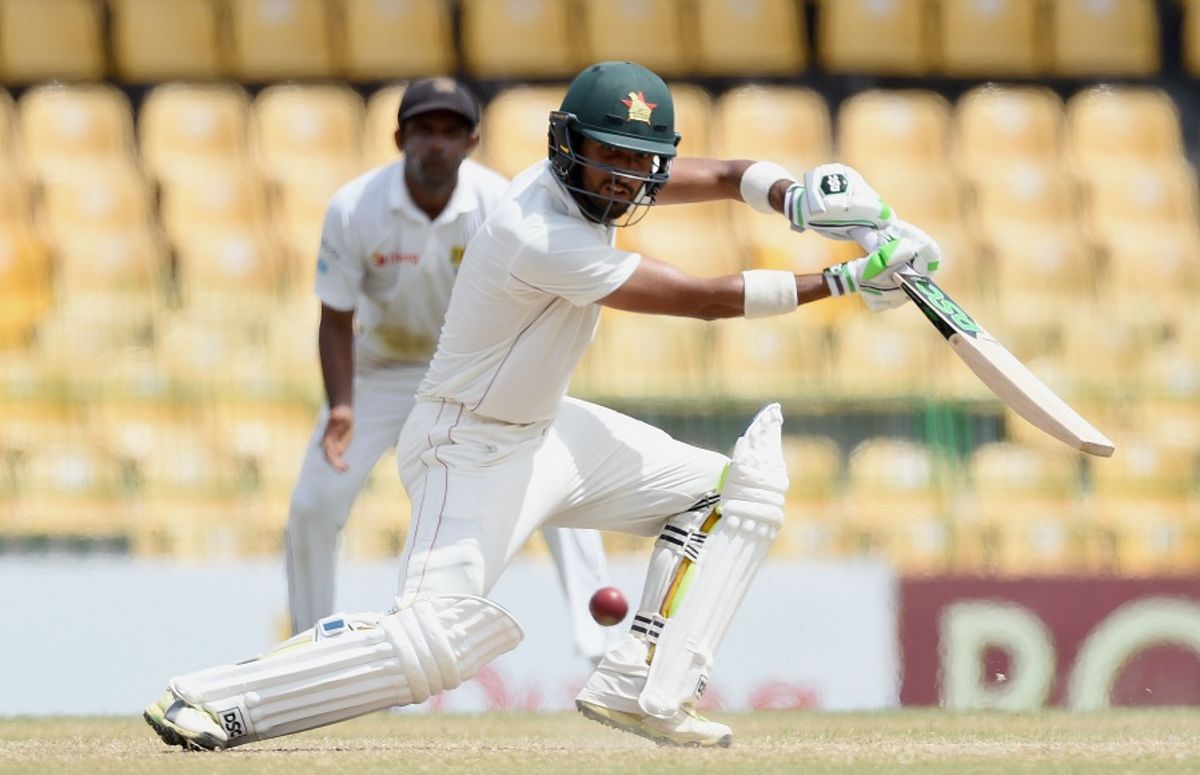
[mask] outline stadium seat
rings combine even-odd
[[[782,439],[782,446],[789,477],[789,487],[785,505],[787,530],[782,532],[772,549],[772,553],[792,558],[828,558],[837,554],[841,543],[836,498],[841,486],[841,455],[837,442],[831,437],[812,435],[796,435],[785,433]]]
[[[231,31],[230,70],[238,80],[256,82],[272,81],[290,78],[319,78],[332,76],[335,72],[335,57],[330,8],[323,0],[239,0],[228,4]]]
[[[405,84],[394,84],[379,89],[372,93],[367,101],[365,115],[363,157],[367,166],[373,168],[397,161],[401,157],[396,145],[394,136],[398,126],[398,110],[405,88]]]
[[[18,105],[18,117],[23,158],[39,176],[61,170],[68,174],[73,173],[81,163],[99,161],[133,162],[135,149],[131,109],[128,97],[115,87],[101,84],[83,85],[48,84],[31,88],[22,95]]]
[[[14,154],[16,150],[16,128],[17,124],[15,104],[10,93],[6,89],[0,88],[0,159],[9,165],[14,159]]]
[[[265,493],[285,496],[279,512],[259,517],[272,521],[281,531],[287,514],[286,498],[293,488],[313,430],[317,408],[271,396],[258,400],[229,396],[213,403],[214,437],[222,453],[231,457],[240,470],[239,475],[250,488]]]
[[[654,207],[641,221],[618,232],[618,245],[624,249],[667,262],[693,275],[710,277],[739,273],[744,267],[743,255],[728,226],[729,219],[728,206],[723,203],[707,203],[675,207]]]
[[[1083,173],[1098,167],[1120,162],[1153,163],[1172,163],[1181,158],[1183,151],[1179,111],[1171,98],[1163,91],[1155,87],[1112,87],[1102,86],[1078,93],[1067,102],[1067,154]]]
[[[659,316],[649,316],[604,309],[594,341],[590,347],[588,368],[577,374],[572,387],[584,394],[596,397],[653,399],[677,399],[711,394],[713,375],[705,357],[711,332],[710,325],[698,320]]]
[[[931,19],[927,12],[928,4],[921,0],[817,0],[817,59],[823,69],[837,73],[863,73],[875,75],[920,75],[931,71],[933,63]],[[888,45],[879,45],[885,39]]]
[[[210,399],[215,396],[250,394],[267,392],[275,377],[264,367],[269,357],[262,340],[261,327],[244,325],[244,320],[236,317],[221,318],[218,310],[206,309],[192,310],[186,309],[161,316],[156,328],[156,350],[165,376],[176,390]]]
[[[1094,254],[1089,251],[1080,231],[1068,226],[1061,228],[1052,223],[1024,223],[1020,221],[996,219],[990,222],[992,230],[987,232],[987,272],[985,276],[990,298],[995,298],[1006,319],[1020,315],[1020,310],[1034,304],[1053,304],[1056,300],[1064,303],[1074,300],[1087,300],[1095,297],[1098,268]]]
[[[278,85],[262,90],[253,102],[251,120],[251,139],[256,158],[268,180],[276,181],[334,174],[348,180],[362,170],[362,131],[364,120],[364,106],[361,97],[346,86],[328,85],[305,86]]]
[[[972,453],[969,464],[971,487],[967,500],[958,503],[958,570],[977,574],[1011,576],[1079,571],[1086,567],[1086,540],[1079,500],[1079,456],[1065,448],[1031,447],[1008,442],[993,442],[981,445]]]
[[[456,66],[452,31],[450,6],[442,0],[339,0],[343,16],[345,47],[345,73],[350,79],[364,81],[452,73]]]
[[[832,130],[829,110],[824,98],[816,92],[805,88],[774,86],[743,86],[725,92],[716,102],[714,120],[720,155],[727,158],[771,159],[799,176],[805,169],[832,160]]]
[[[534,163],[548,158],[547,134],[549,113],[560,107],[566,88],[555,86],[530,87],[522,86],[503,91],[486,106],[481,127],[484,158],[487,164],[502,174],[511,178]]]
[[[0,228],[30,229],[33,225],[33,196],[29,182],[19,172],[14,165],[9,165],[0,172]]]
[[[944,162],[949,141],[951,110],[946,100],[934,92],[922,90],[871,90],[857,94],[844,101],[839,109],[837,146],[839,159],[856,167],[869,169],[877,164],[901,159],[914,165],[936,169]]]
[[[713,119],[714,101],[707,91],[700,87],[688,84],[670,83],[675,112],[675,131],[682,136],[677,152],[682,156],[692,156],[709,157],[714,154]]]
[[[680,75],[691,71],[693,63],[683,37],[683,8],[679,0],[578,0],[578,9],[582,16],[583,50],[587,52],[585,62],[578,62],[579,66],[595,61],[635,61],[663,76]]]
[[[580,41],[577,17],[573,18],[573,4],[556,0],[461,0],[461,49],[464,69],[477,78],[547,78],[572,76],[582,64],[577,60]]]
[[[770,215],[757,212],[745,207],[735,207],[732,212],[734,232],[745,247],[749,268],[774,269],[786,269],[797,273],[818,272],[829,265],[856,257],[860,252],[855,244],[832,241],[811,232],[795,233],[781,215]],[[822,304],[822,310],[831,310],[831,306]]]
[[[878,193],[901,217],[932,233],[932,224],[962,223],[966,217],[966,187],[957,174],[942,162],[926,163],[911,161],[905,156],[889,161],[879,158],[865,164],[853,163]]]
[[[279,187],[273,202],[273,222],[282,240],[286,260],[283,269],[284,294],[290,297],[311,298],[315,280],[316,258],[326,210],[337,189],[346,181],[337,176],[331,175],[286,182]]]
[[[864,314],[859,299],[851,299],[859,307],[857,315],[849,315],[839,320],[836,326],[833,377],[830,388],[845,396],[862,397],[927,395],[933,387],[939,374],[933,369],[934,347],[945,347],[932,334],[923,318],[905,309],[890,310],[876,315]]]
[[[142,103],[138,125],[141,155],[150,173],[159,180],[191,175],[195,170],[211,170],[215,167],[227,167],[244,163],[247,157],[247,127],[249,119],[250,99],[243,87],[227,84],[167,84],[151,90]]]
[[[693,66],[695,71],[712,76],[778,75],[793,76],[803,71],[808,63],[806,23],[802,8],[790,0],[758,0],[754,2],[729,2],[725,0],[700,0],[693,4],[696,30],[696,50]]]
[[[60,168],[44,180],[41,219],[52,242],[60,242],[82,233],[117,229],[144,230],[152,224],[154,218],[149,188],[139,169],[121,161],[80,166],[68,174]]]
[[[280,269],[283,264],[277,243],[264,233],[249,230],[207,233],[177,246],[180,295],[184,306],[192,314],[213,320],[218,319],[261,321],[270,314],[270,305],[278,302]]]
[[[27,346],[38,322],[51,304],[50,268],[49,256],[44,246],[29,230],[18,228],[0,229],[0,292],[5,300],[0,306],[0,349]]]
[[[168,265],[164,248],[148,226],[113,228],[66,236],[58,243],[56,253],[56,316],[69,316],[81,325],[99,326],[137,323],[148,326],[165,305]]]
[[[18,502],[16,519],[7,526],[10,531],[20,534],[56,538],[80,537],[89,538],[127,538],[132,520],[124,506],[120,474],[116,460],[99,447],[76,440],[34,446],[28,450],[21,466],[22,493]]]
[[[1078,219],[1078,197],[1074,180],[1060,166],[1025,162],[1014,162],[975,179],[973,185],[976,228],[993,241],[1005,240],[1005,229],[1012,225],[1040,226],[1069,229]]]
[[[847,466],[847,487],[840,517],[843,551],[851,555],[860,554],[877,555],[888,561],[902,573],[912,575],[943,571],[950,567],[953,533],[940,505],[937,483],[938,467],[929,450],[923,445],[911,441],[881,437],[868,439],[856,446],[849,456]]]
[[[1200,217],[1200,200],[1194,171],[1186,161],[1181,158],[1169,163],[1125,164],[1096,169],[1094,174],[1085,180],[1085,198],[1089,228],[1103,237],[1110,237],[1128,228],[1183,228],[1195,225]]]
[[[264,228],[268,225],[267,198],[263,182],[254,169],[248,166],[240,167],[214,166],[208,170],[198,170],[185,178],[173,178],[163,183],[160,203],[161,223],[169,240],[176,244],[185,243],[212,231]]]
[[[100,79],[105,73],[105,57],[102,36],[102,6],[92,0],[3,0],[0,4],[0,72],[5,82],[23,84],[54,79],[69,80]]]
[[[110,0],[111,35],[116,71],[121,80],[135,82],[159,82],[176,78],[190,79],[211,78],[221,74],[223,62],[220,47],[220,23],[218,5],[214,0],[174,0],[167,4],[158,0]]]
[[[936,4],[940,31],[940,70],[950,76],[1030,76],[1045,69],[1045,63],[1038,32],[1040,20],[1038,0],[962,0]]]
[[[1184,500],[1156,498],[1109,498],[1098,502],[1095,516],[1100,547],[1098,569],[1102,573],[1127,577],[1187,576],[1193,573],[1200,558],[1200,520],[1194,507]]]
[[[1151,437],[1143,433],[1116,434],[1114,439],[1121,453],[1091,468],[1091,486],[1100,500],[1109,497],[1129,497],[1178,499],[1192,494],[1195,487],[1194,476],[1198,450],[1184,446],[1175,446],[1161,438]]]
[[[1194,76],[1200,75],[1200,0],[1182,0],[1184,11],[1183,46],[1183,63],[1190,74]]]
[[[714,345],[708,361],[718,382],[721,395],[761,402],[822,392],[829,383],[830,357],[824,329],[805,309],[794,314],[749,321],[742,319],[723,321],[714,328]]]
[[[1058,76],[1095,76],[1108,75],[1147,76],[1158,72],[1160,63],[1158,19],[1154,0],[1058,0],[1048,5],[1049,21],[1052,37],[1052,73]]]
[[[1004,166],[1017,159],[1046,163],[1059,161],[1062,151],[1064,124],[1064,107],[1061,99],[1047,88],[986,85],[972,89],[959,99],[955,109],[953,149],[960,173],[969,179],[984,176],[995,166]]]

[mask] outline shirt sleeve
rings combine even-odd
[[[334,309],[346,311],[353,310],[356,306],[364,274],[363,262],[353,242],[349,222],[350,210],[336,196],[326,211],[318,255],[315,287],[317,295],[324,304]]]
[[[606,297],[621,286],[635,271],[642,257],[638,254],[621,250],[605,243],[593,232],[581,229],[554,230],[544,239],[526,243],[510,265],[510,272],[513,278],[520,283],[566,299],[576,306],[585,306]]]

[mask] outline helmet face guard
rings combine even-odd
[[[549,120],[548,146],[549,156],[555,174],[579,205],[582,212],[588,219],[604,225],[629,226],[641,220],[655,202],[656,196],[669,179],[671,162],[674,156],[654,153],[654,164],[649,174],[615,167],[581,155],[578,149],[579,139],[586,135],[574,114],[562,111],[551,111]],[[581,176],[581,166],[608,173],[612,182],[632,183],[636,185],[636,193],[631,199],[595,192],[583,187]],[[595,140],[620,148],[643,152],[634,142],[627,143],[614,140]],[[677,145],[680,139],[677,133],[673,142]]]

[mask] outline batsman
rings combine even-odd
[[[908,301],[892,275],[903,266],[925,274],[938,268],[939,248],[922,231],[901,221],[854,169],[838,163],[822,164],[799,177],[767,161],[678,158],[672,96],[661,78],[635,63],[605,62],[589,66],[572,81],[560,109],[549,115],[549,156],[517,177],[492,215],[469,241],[435,354],[398,443],[398,466],[414,506],[395,608],[389,612],[333,615],[254,660],[177,676],[144,716],[167,744],[214,750],[319,727],[387,707],[418,703],[461,684],[522,640],[521,625],[485,595],[534,531],[546,526],[599,528],[656,537],[635,622],[626,636],[609,649],[576,699],[585,717],[666,745],[730,746],[731,728],[696,713],[716,652],[742,598],[782,526],[787,477],[781,450],[781,409],[770,403],[755,416],[728,456],[679,442],[653,426],[598,405],[566,396],[568,381],[597,328],[601,308],[706,319],[782,315],[826,297],[857,293],[876,311]],[[615,229],[643,218],[652,206],[735,199],[761,211],[781,213],[790,227],[845,241],[868,232],[876,248],[867,255],[811,275],[758,269],[716,278],[696,278],[668,264],[614,247]]]

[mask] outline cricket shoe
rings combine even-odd
[[[689,707],[684,707],[672,717],[664,719],[642,713],[629,712],[608,708],[598,703],[582,699],[576,699],[576,707],[585,717],[610,727],[646,738],[664,746],[705,747],[729,747],[732,742],[732,730],[726,725],[705,719]]]
[[[205,751],[224,749],[228,743],[228,735],[211,713],[202,707],[185,701],[169,689],[156,701],[145,708],[143,717],[166,744],[180,746],[186,750]]]

